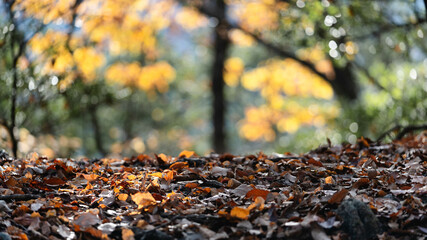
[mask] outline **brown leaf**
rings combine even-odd
[[[348,192],[348,190],[347,189],[343,189],[339,191],[334,194],[328,201],[329,204],[338,204],[344,199]]]
[[[259,189],[255,189],[257,188],[253,189],[246,193],[246,198],[252,198],[250,199],[254,200],[258,197],[262,197],[265,201],[267,199],[267,195],[271,192],[270,191]]]
[[[169,169],[173,170],[177,170],[177,171],[188,167],[188,163],[186,162],[176,162],[172,164],[169,168]]]
[[[358,181],[353,184],[353,188],[359,189],[364,187],[368,187],[370,182],[371,181],[367,178],[360,178]]]
[[[323,167],[323,164],[319,161],[316,160],[312,158],[311,157],[308,161],[308,163],[314,165],[314,166]]]
[[[79,229],[84,231],[85,230],[91,226],[94,225],[101,223],[101,221],[98,217],[98,216],[89,212],[87,212],[82,214],[81,214],[74,222],[75,225],[79,226]]]
[[[45,184],[49,186],[58,186],[66,184],[67,182],[57,177],[51,177],[53,178],[45,179],[44,180]]]

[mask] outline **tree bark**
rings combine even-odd
[[[226,5],[223,0],[216,0],[216,7],[218,15],[218,24],[215,28],[214,43],[214,60],[212,72],[212,83],[213,105],[213,125],[214,129],[213,138],[213,143],[214,151],[218,153],[222,153],[226,151],[225,132],[224,130],[225,126],[225,115],[226,111],[225,107],[224,84],[223,74],[227,51],[230,42],[227,35],[228,33],[227,25],[225,17],[226,11]]]
[[[107,155],[106,154],[106,152],[103,146],[102,135],[101,130],[96,112],[96,106],[93,106],[89,107],[89,112],[93,129],[94,131],[94,136],[97,150],[103,156]]]

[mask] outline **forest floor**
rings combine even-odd
[[[313,239],[317,240],[338,239],[425,239],[427,232],[427,132],[407,137],[388,143],[381,143],[362,138],[355,143],[336,146],[325,145],[302,155],[286,154],[236,156],[229,154],[200,157],[189,151],[184,151],[177,158],[161,154],[153,156],[143,155],[120,159],[48,159],[34,154],[28,159],[12,159],[5,151],[0,151],[0,240],[15,239],[186,239]]]

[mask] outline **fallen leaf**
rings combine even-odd
[[[332,176],[329,176],[325,178],[325,184],[334,184],[334,180],[333,180]]]
[[[360,178],[358,181],[353,184],[353,188],[359,189],[364,187],[368,187],[370,182],[371,181],[367,178]]]
[[[186,168],[188,167],[188,163],[186,162],[176,162],[172,164],[169,168],[169,169],[178,171],[179,170],[184,169],[182,168]]]
[[[138,193],[131,195],[132,200],[137,204],[139,209],[152,205],[156,204],[156,201],[152,195],[148,192],[138,192]]]
[[[193,151],[189,151],[185,150],[180,153],[178,158],[184,158],[182,157],[189,158],[194,155],[195,155],[195,152]]]
[[[74,222],[74,224],[79,226],[80,230],[85,230],[91,226],[101,223],[101,221],[98,217],[98,216],[89,212],[88,212],[81,214]]]
[[[263,198],[259,196],[257,197],[256,197],[254,202],[248,207],[248,210],[256,209],[261,210],[264,208],[264,204],[265,202],[264,198]]]
[[[44,178],[44,183],[48,185],[49,186],[58,186],[66,184],[67,182],[57,177],[51,177],[53,178],[45,179]]]
[[[267,199],[267,195],[271,192],[270,191],[259,189],[253,188],[255,189],[253,189],[246,193],[246,198],[252,198],[250,199],[254,200],[258,197],[262,197],[265,201]]]
[[[99,176],[100,175],[94,174],[83,174],[83,177],[89,182],[95,181]]]
[[[122,229],[122,239],[125,240],[132,240],[136,239],[134,237],[134,233],[131,229],[127,229],[126,228]]]
[[[237,207],[235,207],[231,210],[230,215],[231,217],[240,218],[238,219],[246,220],[248,219],[250,212],[250,210],[245,208]]]
[[[339,191],[334,194],[328,201],[329,204],[338,204],[344,199],[348,192],[348,190],[347,189],[343,189]]]
[[[119,194],[118,197],[119,200],[122,201],[126,201],[128,197],[128,194]]]

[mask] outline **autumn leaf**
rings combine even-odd
[[[156,200],[154,198],[150,193],[146,192],[138,192],[138,193],[131,195],[132,200],[137,204],[139,209],[144,208],[148,206],[156,204]]]
[[[122,239],[125,240],[134,240],[134,234],[135,236],[134,232],[130,229],[122,229]]]
[[[89,182],[95,181],[99,176],[100,175],[94,174],[82,174],[85,179]]]
[[[267,195],[271,192],[270,191],[259,189],[255,189],[257,188],[253,189],[246,193],[246,198],[252,198],[250,199],[254,200],[258,197],[262,197],[265,201],[267,199]]]
[[[74,222],[74,224],[78,225],[81,230],[84,230],[96,224],[99,224],[101,221],[98,216],[90,212],[88,212],[81,214]]]
[[[182,168],[186,168],[188,167],[188,163],[186,162],[176,162],[172,164],[169,168],[169,169],[178,171],[179,170],[184,169]]]
[[[264,207],[265,199],[259,196],[257,197],[256,197],[254,202],[248,207],[248,210],[256,209],[260,210],[264,209]]]
[[[128,197],[128,194],[119,194],[118,197],[119,200],[122,201],[126,201]]]
[[[66,184],[67,182],[57,177],[51,177],[53,178],[45,179],[44,181],[47,185],[52,186],[58,186]]]
[[[332,176],[329,176],[325,178],[325,184],[334,184],[334,180],[333,180]]]
[[[329,204],[337,204],[341,203],[341,202],[345,197],[347,195],[348,191],[347,189],[343,189],[339,191],[334,194],[328,201]]]
[[[185,150],[180,153],[178,158],[184,158],[182,157],[188,158],[194,155],[196,153],[193,151],[189,151]]]
[[[230,215],[231,217],[240,218],[238,219],[246,220],[248,219],[250,212],[250,210],[245,208],[237,207],[235,207],[231,210]]]

